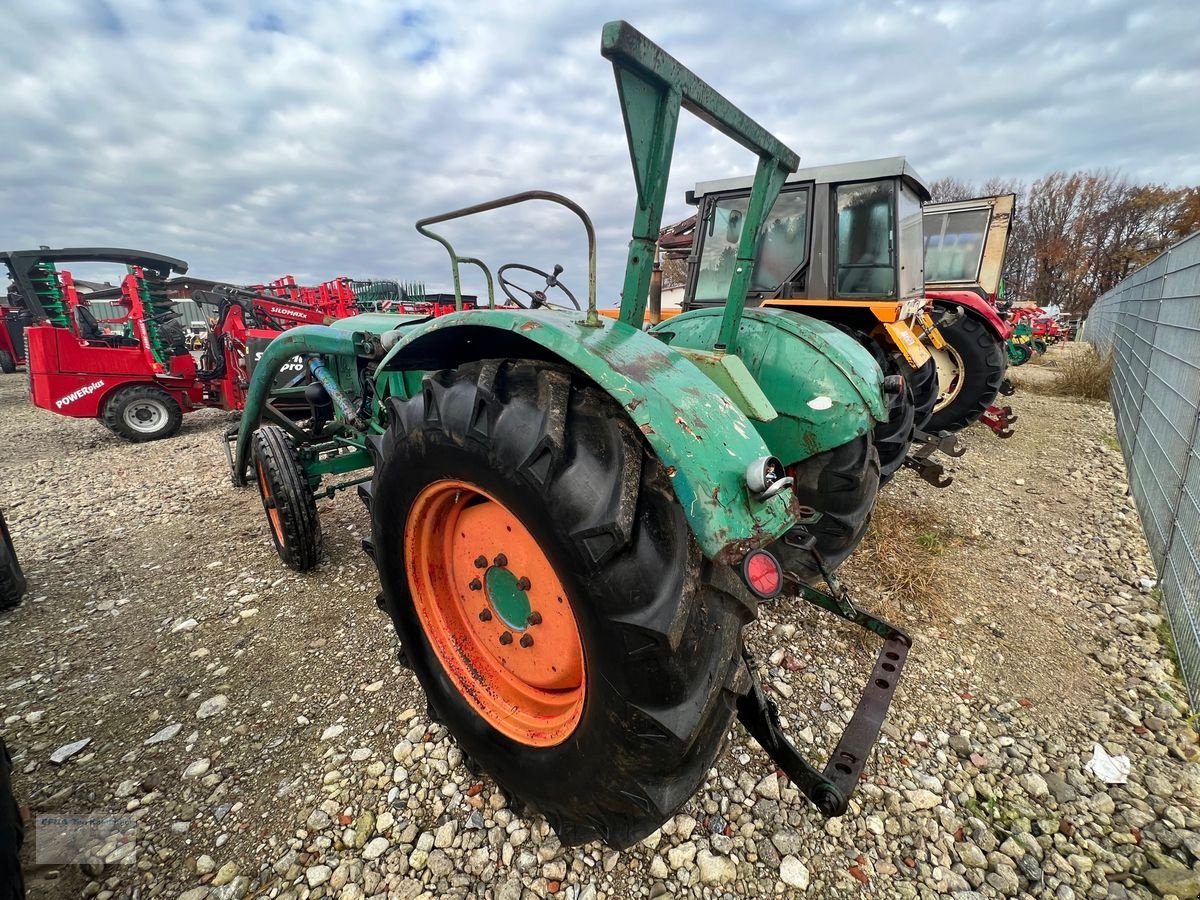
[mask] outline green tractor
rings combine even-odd
[[[255,371],[231,460],[235,483],[256,478],[275,544],[285,564],[302,571],[318,564],[321,552],[316,496],[355,486],[371,513],[370,552],[383,587],[379,598],[436,715],[468,755],[511,795],[545,816],[565,844],[599,839],[623,848],[650,833],[692,796],[714,762],[734,714],[822,814],[842,815],[887,711],[911,642],[903,632],[856,607],[832,573],[814,533],[830,482],[873,503],[879,475],[869,435],[886,413],[883,374],[871,354],[834,327],[785,309],[744,310],[748,278],[765,217],[798,156],[626,22],[612,22],[603,31],[602,54],[613,63],[635,175],[637,202],[618,319],[603,318],[596,308],[596,234],[584,210],[560,194],[529,192],[424,219],[416,227],[449,251],[458,311],[439,317],[371,314],[289,330],[269,344]],[[679,334],[668,344],[642,328],[680,109],[687,109],[759,157],[738,254],[745,263],[732,280],[712,338],[691,345]],[[759,605],[778,598],[790,579],[801,597],[882,637],[883,645],[858,708],[826,765],[815,768],[789,743],[743,639]],[[561,204],[579,217],[587,234],[590,266],[585,307],[550,273],[515,264],[500,268],[500,285],[521,306],[496,307],[491,270],[430,229],[443,222],[532,200]],[[299,354],[311,373],[311,418],[297,422],[273,408],[274,371]],[[459,271],[466,262],[486,277],[488,304],[464,310]],[[826,475],[830,452],[864,446],[857,464]],[[544,290],[517,287],[513,268],[545,278]]]

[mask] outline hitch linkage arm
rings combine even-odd
[[[827,593],[805,583],[799,585],[803,599],[884,638],[884,643],[858,706],[823,770],[819,771],[802,756],[780,728],[777,706],[763,693],[753,658],[744,650],[744,658],[750,674],[751,689],[738,700],[738,716],[743,725],[794,784],[826,816],[835,817],[843,814],[887,713],[912,643],[907,634],[889,623],[855,606],[842,586],[828,573],[826,579],[832,592]]]

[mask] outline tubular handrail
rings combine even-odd
[[[526,202],[540,200],[556,203],[575,213],[582,221],[587,235],[589,267],[588,282],[588,307],[586,318],[579,323],[591,327],[603,327],[597,312],[596,296],[597,244],[594,226],[585,210],[569,198],[557,193],[534,189],[422,219],[416,223],[416,230],[421,234],[444,245],[451,259],[456,311],[462,311],[461,281],[459,267],[460,263],[473,263],[483,270],[487,279],[489,296],[489,308],[495,308],[491,272],[477,257],[460,257],[446,238],[430,230],[428,226]]]

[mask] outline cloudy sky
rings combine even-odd
[[[449,285],[444,251],[412,230],[419,217],[534,187],[566,193],[590,210],[599,232],[601,304],[617,297],[633,206],[633,185],[610,66],[597,53],[602,22],[624,16],[801,153],[802,166],[904,154],[925,177],[1033,179],[1051,170],[1107,167],[1138,179],[1178,185],[1200,183],[1200,14],[1194,1],[812,2],[610,4],[497,2],[169,2],[165,0],[36,0],[7,10],[0,70],[0,247],[95,245],[136,247],[183,257],[195,275],[251,282],[289,272],[311,282],[342,274],[423,280],[433,289]],[[586,266],[581,230],[568,213],[540,204],[517,212],[495,213],[447,229],[462,249],[490,261],[566,266],[564,281],[584,289]],[[682,193],[696,181],[748,173],[753,159],[696,121],[681,128],[666,220],[688,215]]]

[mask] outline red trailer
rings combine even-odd
[[[197,293],[197,301],[215,306],[215,316],[199,363],[186,346],[183,328],[164,287],[171,272],[186,273],[186,261],[143,251],[108,248],[66,248],[0,253],[15,284],[14,295],[27,321],[24,333],[32,401],[39,407],[70,417],[98,419],[116,434],[134,443],[168,437],[178,430],[184,413],[201,408],[241,409],[248,380],[249,349],[256,340],[264,345],[281,331],[298,324],[327,324],[331,317],[303,303],[235,288]],[[57,270],[57,264],[79,262],[125,264],[128,269],[117,304],[127,311],[121,318],[98,321],[76,290],[69,272]],[[302,403],[303,388],[298,389],[296,403]],[[112,333],[112,326],[120,326],[122,333]]]

